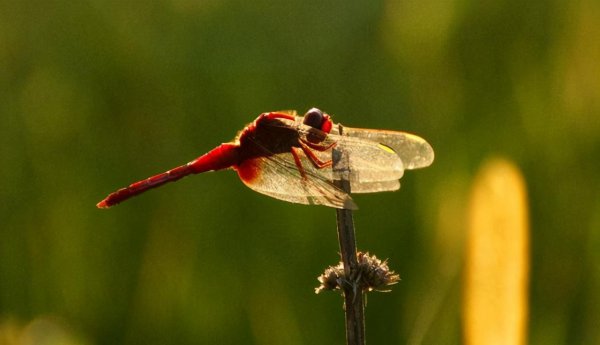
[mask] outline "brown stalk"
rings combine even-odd
[[[363,289],[359,282],[360,277],[356,277],[358,269],[356,242],[352,211],[348,209],[336,209],[338,238],[340,246],[340,253],[343,264],[345,277],[351,277],[341,284],[341,288],[343,292],[346,329],[346,340],[348,345],[365,345],[364,297]],[[343,144],[334,148],[332,155],[334,175],[334,184],[348,194],[351,192],[350,183],[348,179],[349,171],[349,158],[347,152],[344,152]],[[340,124],[339,131],[342,136],[343,127]]]

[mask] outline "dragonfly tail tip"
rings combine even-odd
[[[111,207],[107,204],[106,200],[103,200],[96,204],[97,208],[104,209]]]

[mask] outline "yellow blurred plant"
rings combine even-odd
[[[495,159],[484,163],[476,177],[472,188],[468,209],[468,226],[465,275],[463,295],[463,331],[466,344],[526,344],[527,331],[529,251],[528,212],[525,182],[518,168],[511,162],[501,159]]]

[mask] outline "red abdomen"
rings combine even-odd
[[[106,208],[110,207],[146,191],[160,186],[166,183],[176,181],[188,175],[200,173],[208,171],[219,170],[231,167],[237,165],[240,159],[239,146],[231,143],[222,144],[204,155],[184,165],[177,167],[165,172],[137,182],[110,194],[103,200],[96,205],[100,208]]]

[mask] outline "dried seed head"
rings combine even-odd
[[[381,291],[391,291],[384,288],[396,284],[400,279],[399,275],[394,272],[395,271],[390,270],[387,264],[387,260],[380,260],[374,255],[371,256],[368,252],[366,253],[359,252],[357,256],[358,262],[358,271],[360,272],[361,286],[365,292],[374,290]]]
[[[337,266],[331,266],[326,269],[323,274],[318,277],[318,279],[321,284],[319,287],[315,288],[315,293],[319,293],[324,290],[335,290],[341,288],[342,281],[344,278],[344,274],[343,265],[341,261]]]
[[[336,266],[329,266],[318,278],[321,285],[315,289],[316,294],[324,290],[341,290],[343,284],[348,284],[353,288],[359,289],[363,291],[390,291],[385,289],[387,287],[397,283],[400,279],[399,275],[389,269],[387,264],[387,260],[382,261],[375,256],[368,253],[358,252],[357,257],[358,264],[356,268],[351,271],[350,278],[345,275],[342,261]]]

